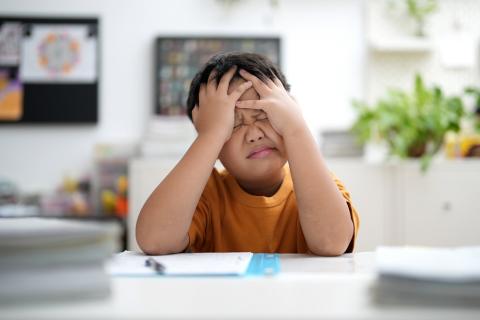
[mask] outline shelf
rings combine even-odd
[[[432,52],[434,48],[433,43],[430,39],[422,39],[411,37],[406,37],[402,38],[394,38],[390,39],[384,38],[373,38],[368,40],[369,49],[375,52],[384,53],[427,53]]]

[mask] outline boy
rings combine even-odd
[[[180,161],[149,197],[139,215],[136,229],[137,243],[146,254],[167,254],[187,251],[202,252],[248,251],[253,252],[305,253],[327,256],[335,256],[352,251],[358,227],[358,216],[351,203],[349,195],[340,182],[331,175],[303,118],[298,104],[288,93],[289,87],[284,76],[275,65],[261,55],[246,53],[227,53],[214,56],[192,80],[187,105],[188,113],[199,135]],[[213,167],[218,157],[226,170],[219,171]]]

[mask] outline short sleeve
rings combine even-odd
[[[196,252],[202,252],[213,251],[212,237],[211,230],[212,220],[211,222],[212,209],[218,201],[218,181],[220,177],[216,169],[214,169],[203,191],[194,213],[191,224],[188,231],[189,243],[185,251]]]
[[[344,185],[343,184],[337,177],[333,175],[334,181],[345,200],[348,207],[353,224],[354,228],[354,232],[352,238],[348,247],[345,253],[349,253],[353,252],[358,232],[359,226],[359,218],[358,213],[354,206],[353,205],[351,200],[350,193],[346,190]]]

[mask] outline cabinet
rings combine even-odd
[[[345,184],[360,215],[360,228],[357,246],[358,251],[373,250],[379,245],[415,245],[440,246],[480,245],[480,202],[476,199],[480,198],[480,160],[435,161],[426,173],[420,172],[418,161],[408,161],[395,163],[369,164],[352,160],[331,159],[327,160],[330,168]]]
[[[402,237],[399,242],[410,245],[436,245],[447,246],[480,244],[480,203],[478,199],[480,195],[480,167],[478,161],[465,161],[463,162],[447,162],[440,165],[434,165],[426,175],[422,175],[417,168],[411,165],[405,165],[398,169],[398,185],[403,192],[399,193],[398,208],[401,219],[399,227]]]
[[[480,195],[480,160],[436,161],[426,174],[422,174],[416,161],[376,164],[366,163],[362,160],[344,159],[327,159],[328,166],[345,185],[351,194],[352,200],[360,215],[360,227],[356,251],[370,251],[381,245],[429,245],[436,246],[471,245],[480,245],[480,232],[478,232],[480,223],[480,202],[476,200]],[[135,225],[138,214],[148,196],[175,165],[178,159],[135,159],[129,164],[130,192],[130,214],[128,218],[128,246],[130,250],[138,249],[135,238]]]

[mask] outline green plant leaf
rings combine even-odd
[[[458,96],[445,96],[441,88],[437,86],[427,87],[420,74],[415,74],[413,91],[409,92],[404,90],[394,89],[389,89],[384,97],[379,99],[377,103],[371,106],[356,100],[352,104],[357,114],[357,117],[352,127],[352,132],[363,142],[375,139],[380,139],[386,142],[389,147],[389,154],[403,158],[418,156],[423,152],[422,161],[422,168],[427,168],[431,159],[441,147],[446,133],[450,131],[459,132],[461,120],[465,117],[463,102]]]

